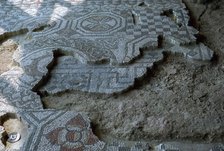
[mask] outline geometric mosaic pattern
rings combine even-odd
[[[81,150],[79,151],[86,150],[92,151],[103,150],[105,143],[101,142],[93,133],[90,127],[90,123],[89,119],[85,115],[81,115],[80,113],[62,111],[48,110],[41,110],[37,111],[18,111],[15,113],[17,116],[25,126],[25,130],[21,133],[21,137],[25,139],[23,146],[20,150],[25,151],[37,150],[46,151],[54,151],[58,150],[65,151],[72,150],[70,151]],[[1,116],[4,116],[4,111],[0,111]]]
[[[138,78],[143,76],[147,72],[147,68],[152,68],[154,62],[162,60],[163,56],[161,53],[156,52],[152,53],[145,53],[141,59],[135,61],[135,63],[131,65],[113,66],[108,64],[97,66],[91,65],[87,65],[83,64],[73,57],[69,56],[60,57],[58,60],[58,65],[52,70],[50,74],[52,75],[48,82],[40,91],[54,94],[55,93],[62,92],[66,90],[79,90],[89,92],[113,93],[117,92],[121,92],[127,88],[131,87],[134,82],[134,78]]]
[[[62,0],[37,3],[38,1],[16,1],[7,1],[0,13],[2,17],[6,11],[8,16],[2,19],[1,26],[3,35],[15,31],[28,29],[29,31],[26,42],[21,43],[13,58],[28,76],[39,76],[39,79],[48,74],[46,67],[51,65],[55,58],[54,55],[60,53],[64,55],[73,57],[73,61],[65,63],[68,59],[61,62],[59,61],[59,66],[54,69],[52,78],[43,89],[50,93],[58,92],[71,89],[89,92],[102,93],[115,93],[123,91],[134,85],[135,80],[145,75],[148,69],[152,67],[154,63],[163,59],[162,54],[163,51],[170,51],[176,53],[181,53],[188,58],[199,60],[210,60],[214,53],[206,47],[202,49],[188,49],[189,44],[195,43],[196,38],[193,36],[198,32],[193,28],[188,26],[189,19],[188,14],[182,2],[178,0],[173,0],[168,3],[164,0],[159,1],[151,0],[144,1],[136,0],[129,1],[113,0],[98,0],[93,2],[89,0],[64,2]],[[163,37],[164,41],[172,47],[165,47],[162,51],[157,49],[160,44],[159,37]],[[53,86],[52,81],[59,84],[61,73],[68,79],[63,85]],[[19,10],[9,11],[12,4],[17,5],[26,10],[26,12]],[[146,56],[142,55],[144,48]],[[37,30],[43,27],[42,31]],[[70,70],[72,65],[74,70]],[[195,48],[198,45],[194,44]]]
[[[15,114],[17,119],[27,126],[25,133],[21,133],[21,137],[26,139],[20,150],[35,150],[46,151],[63,150],[61,151],[84,150],[94,151],[97,150],[147,150],[149,146],[140,143],[130,147],[123,144],[106,144],[100,141],[92,132],[89,119],[84,115],[79,113],[66,111],[44,110],[40,97],[36,92],[53,94],[69,90],[76,90],[88,92],[110,94],[123,92],[134,86],[136,79],[142,78],[153,65],[163,59],[163,52],[168,51],[172,53],[179,53],[189,59],[204,61],[210,61],[213,56],[213,51],[202,44],[196,44],[196,38],[193,36],[198,33],[193,27],[188,26],[189,18],[187,10],[181,0],[79,0],[5,0],[0,3],[0,41],[13,36],[22,34],[26,35],[17,39],[19,46],[14,55],[13,58],[17,66],[0,75],[0,126],[4,124],[3,117],[6,113]],[[0,148],[9,149],[0,143]],[[0,132],[0,139],[3,140],[4,135]],[[164,147],[157,150],[167,150]]]
[[[38,83],[40,79],[36,78],[38,77],[30,76],[26,75],[21,68],[17,67],[14,68],[4,73],[0,76],[0,102],[4,104],[9,104],[9,105],[25,109],[42,109],[43,107],[39,96],[34,92],[32,92],[32,88]]]

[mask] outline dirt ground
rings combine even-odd
[[[74,91],[62,93],[52,96],[46,96],[42,98],[45,108],[73,110],[87,113],[91,119],[94,128],[97,135],[101,137],[108,136],[125,140],[163,140],[168,139],[177,140],[216,141],[224,141],[224,49],[224,2],[218,1],[208,4],[197,4],[187,1],[187,5],[190,10],[192,17],[192,24],[200,30],[200,34],[197,38],[215,51],[216,55],[211,63],[204,63],[192,62],[183,58],[184,57],[167,54],[164,61],[156,65],[154,69],[141,81],[137,81],[135,86],[129,91],[123,94],[111,95],[93,94]],[[4,49],[3,44],[0,48],[0,65],[0,73],[7,70],[7,66],[11,60],[13,51]]]
[[[11,40],[7,40],[9,41],[6,41],[0,45],[0,74],[1,74],[7,71],[11,68],[13,64],[13,60],[12,58],[13,54],[17,47],[16,43]]]

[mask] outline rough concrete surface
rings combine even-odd
[[[0,22],[0,119],[0,150],[50,150],[108,150],[156,150],[160,151],[169,150],[203,150],[216,151],[223,150],[224,134],[224,48],[224,2],[219,0],[211,1],[205,1],[185,0],[186,6],[178,0],[166,1],[142,0],[122,1],[118,0],[74,1],[68,0],[46,1],[40,0],[34,1],[6,0],[0,4],[0,14],[4,17]],[[214,144],[201,144],[196,142],[212,143]],[[187,9],[189,9],[191,18],[189,18]],[[180,141],[190,141],[184,144]],[[15,131],[22,135],[16,135]]]

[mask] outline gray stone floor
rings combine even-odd
[[[171,150],[209,150],[214,151],[223,149],[222,144],[215,144],[209,145],[201,144],[169,143],[161,144],[157,146],[142,142],[127,144],[120,141],[111,144],[102,142],[93,134],[89,118],[84,114],[70,111],[44,110],[41,101],[40,95],[45,93],[54,94],[70,90],[77,90],[92,93],[99,93],[110,94],[123,92],[134,86],[136,79],[141,79],[157,62],[162,61],[164,57],[163,53],[168,52],[181,54],[187,59],[202,61],[210,61],[213,56],[213,51],[201,43],[197,43],[194,35],[199,32],[192,27],[188,26],[189,19],[188,12],[182,2],[178,0],[162,0],[158,1],[154,0],[147,0],[143,1],[139,0],[124,1],[118,0],[58,0],[56,1],[6,0],[0,3],[0,40],[4,41],[12,36],[19,45],[13,57],[16,66],[0,75],[0,101],[1,109],[0,123],[4,128],[1,135],[3,141],[0,148],[7,150],[17,149],[18,150],[57,150],[148,150],[152,149],[160,151]],[[21,139],[15,143],[9,143],[11,133],[10,128],[3,126],[11,119],[15,119],[23,123],[20,129]]]

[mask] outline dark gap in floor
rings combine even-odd
[[[49,25],[42,25],[32,30],[34,32],[40,32],[46,29],[47,28],[51,26]]]
[[[99,125],[93,121],[91,121],[90,125],[91,123],[91,128],[94,135],[98,137],[98,139],[102,140],[103,139],[102,136],[100,128],[99,130]]]
[[[190,18],[189,22],[188,23],[189,26],[191,26],[200,31],[200,28],[198,27],[200,27],[198,22],[190,8],[190,6],[184,1],[183,1],[185,5],[187,10],[189,13],[188,14]]]
[[[59,57],[61,57],[65,55],[60,49],[56,50],[53,50],[53,57],[52,61],[48,64],[46,68],[47,68],[48,72],[47,74],[42,77],[42,79],[38,82],[39,83],[34,86],[36,87],[33,87],[32,91],[37,93],[41,98],[45,95],[46,95],[46,94],[39,91],[40,89],[41,88],[48,82],[51,77],[51,72],[55,67],[56,65],[57,67],[58,62],[59,61],[57,61]],[[45,108],[46,108],[44,104],[43,102],[44,109]]]
[[[163,48],[164,40],[164,39],[163,35],[159,35],[158,38],[157,42],[158,40],[158,48]]]
[[[138,4],[138,6],[143,7],[148,7],[148,4],[146,2],[142,2]]]
[[[25,28],[26,29],[21,29],[17,31],[7,32],[1,35],[0,36],[0,44],[1,44],[5,41],[6,41],[11,38],[19,35],[23,35],[29,32],[29,30]]]

